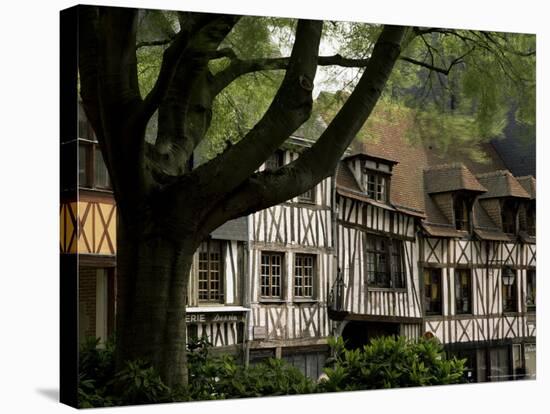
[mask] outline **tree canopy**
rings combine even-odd
[[[500,136],[511,115],[513,120],[528,128],[530,138],[534,138],[535,111],[535,35],[525,34],[432,28],[417,28],[411,41],[396,64],[381,97],[384,106],[395,113],[414,113],[414,127],[410,132],[412,139],[428,139],[446,147],[450,142],[458,140],[465,144],[473,144]],[[276,64],[273,69],[252,71],[239,77],[221,91],[214,101],[212,121],[199,152],[206,158],[212,158],[223,150],[228,142],[235,143],[256,123],[267,109],[284,76],[284,69]],[[316,81],[316,93],[323,95],[314,102],[313,113],[329,123],[353,89],[381,31],[382,25],[351,22],[330,22],[324,26],[320,49],[347,57],[349,65],[332,65],[319,68]],[[220,45],[220,57],[209,62],[212,73],[219,73],[238,60],[260,60],[281,58],[291,48],[296,21],[290,19],[245,16],[241,19]],[[177,25],[174,12],[144,11],[139,32],[144,39],[138,44],[138,64],[140,68],[140,87],[144,94],[149,92],[159,69],[163,51],[174,36]],[[309,137],[313,139],[317,138],[313,132]]]

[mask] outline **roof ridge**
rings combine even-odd
[[[513,177],[512,173],[509,170],[505,169],[500,169],[502,170],[497,170],[485,173],[477,174],[476,177],[479,178],[491,177],[498,176],[504,176],[508,175]]]

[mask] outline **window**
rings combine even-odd
[[[472,313],[472,306],[471,302],[472,294],[471,273],[469,269],[455,269],[455,298],[456,314],[468,314]]]
[[[199,302],[220,302],[223,300],[222,281],[222,265],[221,244],[219,241],[209,240],[208,242],[202,243],[199,249],[198,276],[198,298]]]
[[[526,273],[526,299],[527,311],[536,311],[536,271],[533,269],[528,269]]]
[[[526,210],[527,233],[532,236],[536,236],[536,209],[535,204],[533,201],[531,204]]]
[[[490,369],[488,377],[489,381],[503,381],[511,379],[510,370],[510,358],[509,351],[508,347],[498,347],[489,349],[489,357]]]
[[[260,275],[261,279],[260,283],[261,289],[261,296],[265,298],[282,298],[282,279],[283,257],[283,253],[275,253],[261,252],[261,273]]]
[[[368,197],[373,199],[377,201],[386,202],[387,200],[387,177],[381,174],[366,170],[364,176],[364,181],[363,185],[366,193]]]
[[[284,164],[284,152],[281,150],[276,150],[273,154],[268,157],[265,163],[265,170],[270,170],[272,171],[277,169],[283,166]]]
[[[425,303],[425,315],[442,315],[441,287],[441,269],[429,268],[424,269],[424,281]]]
[[[390,288],[404,288],[404,278],[402,258],[402,245],[398,240],[394,240],[369,234],[367,237],[366,256],[367,266],[367,280],[369,285],[373,287]]]
[[[450,353],[454,356],[459,359],[465,359],[466,361],[464,366],[464,370],[463,374],[466,381],[471,383],[476,382],[477,377],[476,373],[477,369],[477,353],[475,349],[463,349]]]
[[[502,210],[501,214],[502,218],[503,231],[506,233],[515,234],[517,226],[516,225],[517,208],[514,202],[510,200],[505,200],[502,204]]]
[[[86,145],[79,145],[79,150],[78,171],[79,175],[78,178],[79,182],[79,186],[84,187],[90,187],[91,183],[88,177],[88,170],[87,166],[89,165],[88,153],[89,155],[88,146]]]
[[[314,188],[311,189],[298,196],[298,201],[300,202],[311,203],[315,203],[315,193]]]
[[[466,197],[460,195],[455,197],[454,202],[455,228],[458,230],[470,231],[470,204]]]
[[[282,354],[282,359],[302,372],[306,376],[316,381],[323,372],[323,368],[328,355],[328,351],[308,352],[303,348],[294,349],[289,347],[284,347]]]
[[[100,149],[98,143],[79,141],[79,158],[78,162],[79,182],[80,187],[105,190],[106,189],[111,189],[111,184],[109,174]]]
[[[388,262],[387,253],[387,240],[383,238],[367,235],[367,277],[369,285],[377,287],[390,287],[390,278],[388,277],[387,260]]]
[[[532,378],[532,379],[536,378],[536,343],[525,343],[524,348],[525,369],[525,373],[527,378]]]
[[[391,260],[392,286],[395,288],[404,288],[404,278],[402,252],[402,244],[394,239],[390,245],[391,253]]]
[[[517,312],[517,301],[516,297],[517,291],[517,282],[516,271],[510,267],[506,267],[502,269],[502,304],[504,312]]]
[[[315,255],[297,254],[295,255],[294,278],[294,296],[300,298],[313,298],[313,290],[315,266]]]
[[[512,361],[513,379],[523,379],[525,376],[525,367],[524,358],[522,350],[522,344],[512,344]]]
[[[108,189],[112,187],[111,186],[108,172],[105,164],[103,158],[100,148],[97,146],[95,146],[94,169],[94,181],[95,187]]]

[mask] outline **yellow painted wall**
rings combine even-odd
[[[105,255],[116,255],[116,206],[113,204],[90,201],[80,201],[62,204],[60,210],[60,248],[62,253],[98,254]]]

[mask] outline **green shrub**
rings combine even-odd
[[[219,356],[210,355],[211,344],[204,338],[189,341],[188,347],[189,385],[174,390],[166,386],[152,367],[145,361],[129,361],[121,371],[115,373],[114,356],[114,344],[110,342],[98,349],[98,340],[88,341],[81,347],[80,360],[79,406],[83,408],[178,401],[203,400],[299,394],[319,392],[448,384],[461,382],[463,377],[464,360],[444,359],[441,345],[434,340],[409,341],[402,337],[396,338],[376,338],[369,345],[357,350],[346,350],[342,338],[329,340],[333,356],[327,360],[326,378],[318,384],[305,376],[296,368],[279,359],[268,359],[260,363],[247,367],[237,363],[233,357],[227,355]]]
[[[303,375],[299,370],[282,360],[274,359],[268,359],[258,364],[247,367],[237,363],[231,355],[212,357],[207,353],[210,345],[204,338],[190,343],[190,351],[188,355],[189,371],[189,398],[195,400],[237,398],[310,393],[315,391],[315,383]]]
[[[448,360],[444,357],[441,345],[434,339],[420,339],[416,341],[410,341],[403,337],[384,337],[373,339],[369,345],[365,345],[362,349],[349,350],[345,349],[342,337],[330,341],[334,356],[328,362],[330,366],[324,369],[327,378],[319,384],[319,391],[365,390],[370,389],[420,386],[459,383],[463,381],[464,360],[459,360],[455,358]]]
[[[140,360],[127,362],[123,370],[117,372],[111,384],[114,390],[120,390],[118,397],[121,405],[154,403],[167,402],[172,401],[170,388],[163,383],[160,377],[151,366],[147,362]]]

